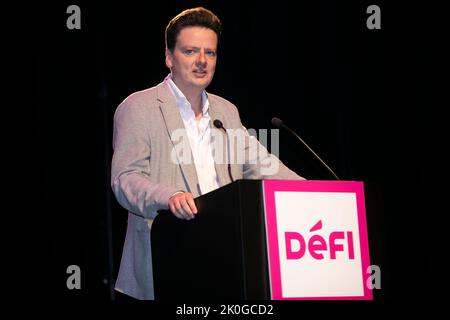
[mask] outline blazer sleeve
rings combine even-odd
[[[145,218],[155,218],[158,209],[168,209],[167,203],[169,198],[180,189],[153,182],[150,178],[151,139],[148,126],[150,122],[148,113],[143,106],[126,99],[117,109],[114,118],[113,143],[113,152],[111,171],[111,185],[116,198],[120,204],[130,212]]]

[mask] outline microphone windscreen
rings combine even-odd
[[[271,121],[272,124],[277,127],[281,127],[283,125],[283,121],[281,119],[274,117],[273,117]]]
[[[214,126],[219,129],[221,129],[223,127],[223,123],[219,120],[217,119],[213,121]]]

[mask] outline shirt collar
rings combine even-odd
[[[191,108],[191,105],[185,96],[182,92],[177,86],[174,82],[172,78],[172,74],[170,73],[165,79],[170,89],[176,100],[177,106],[183,111],[188,111],[188,110],[193,112]],[[204,116],[208,116],[209,104],[209,100],[207,94],[205,90],[203,90],[202,95],[202,112]]]

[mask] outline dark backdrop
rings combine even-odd
[[[169,19],[185,8],[202,5],[212,10],[222,19],[224,27],[215,79],[208,90],[227,98],[238,106],[243,123],[249,128],[271,128],[270,119],[276,115],[298,132],[343,179],[365,181],[372,263],[381,266],[383,288],[376,292],[377,299],[397,299],[417,297],[434,297],[448,285],[447,208],[444,204],[442,153],[444,148],[441,124],[441,83],[437,81],[440,70],[440,27],[439,10],[431,2],[367,1],[165,1],[77,1],[18,3],[6,5],[8,71],[11,71],[6,94],[15,113],[15,130],[6,136],[13,135],[16,149],[12,170],[16,192],[13,204],[16,223],[9,243],[15,250],[12,267],[18,272],[16,288],[30,297],[112,299],[116,297],[111,288],[117,274],[126,226],[126,212],[116,202],[109,188],[113,113],[118,104],[130,93],[158,84],[168,73],[164,61],[164,29]],[[280,138],[280,159],[307,179],[330,179],[329,175],[292,136],[282,131]],[[82,290],[66,289],[66,267],[77,264],[82,270]],[[375,3],[381,7],[381,30],[368,30],[366,7]],[[73,3],[81,7],[81,30],[68,30],[66,8]]]

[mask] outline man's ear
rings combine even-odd
[[[172,67],[172,58],[170,50],[167,47],[165,50],[165,61],[166,65],[170,70]]]

